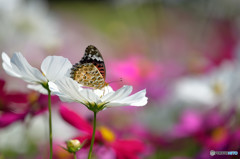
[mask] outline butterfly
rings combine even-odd
[[[106,74],[106,70],[103,58],[101,54],[98,49],[94,46],[93,45],[89,45],[86,49],[84,55],[80,61],[74,65],[73,66],[71,69],[70,77],[75,80],[82,85],[87,87],[91,87],[95,89],[101,89],[109,84],[105,82]]]

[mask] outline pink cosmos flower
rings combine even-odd
[[[0,79],[0,128],[3,127],[5,127],[16,121],[21,120],[23,120],[26,114],[26,112],[18,108],[21,107],[26,107],[27,103],[27,94],[25,94],[18,92],[7,93],[5,89],[4,90],[5,82],[5,81]]]
[[[233,60],[234,58],[234,53],[237,43],[237,39],[235,36],[233,29],[233,25],[230,21],[221,19],[221,20],[216,21],[214,25],[217,37],[214,37],[216,38],[212,40],[214,44],[217,49],[214,53],[213,50],[212,50],[208,48],[204,51],[204,53],[207,58],[207,59],[211,61],[213,65],[218,66],[224,61],[227,60]],[[212,47],[212,45],[209,46]]]
[[[48,110],[48,96],[43,94],[38,93],[38,92],[33,91],[28,94],[28,103],[27,107],[26,112],[32,116],[38,115]],[[52,96],[51,98],[52,106],[54,106],[59,102],[59,98],[56,96]]]
[[[229,143],[230,142],[235,141],[231,139],[235,128],[233,127],[229,127],[229,123],[232,119],[234,117],[235,111],[235,110],[228,111],[223,114],[217,109],[213,109],[203,116],[202,117],[202,126],[193,134],[192,134],[196,140],[198,142],[204,146],[205,148],[213,150],[224,150],[228,147]]]
[[[60,141],[56,141],[56,139],[53,143],[53,159],[73,159],[73,155],[67,151],[62,148],[65,147],[65,143],[64,143]],[[48,158],[48,155],[49,151],[47,154],[46,150],[46,146],[48,146],[44,143],[45,144],[38,144],[38,149],[40,153],[38,153],[38,155],[33,159],[44,159]]]
[[[109,129],[105,127],[99,127],[96,132],[95,139],[95,144],[101,145],[110,150],[113,150],[115,154],[118,159],[127,159],[125,158],[132,159],[139,159],[139,154],[143,152],[144,151],[144,147],[143,143],[139,140],[135,139],[123,139],[116,137],[114,133]],[[62,105],[60,108],[60,113],[63,119],[70,124],[79,130],[84,133],[80,136],[79,136],[75,138],[79,140],[82,142],[86,140],[87,141],[86,146],[89,146],[91,140],[91,136],[93,129],[90,123],[85,120],[81,116],[67,108],[67,107]],[[102,151],[106,151],[106,149],[102,149]]]
[[[177,66],[179,65],[174,62],[165,62],[163,63],[155,62],[151,60],[146,57],[137,55],[132,55],[122,61],[120,60],[111,60],[110,66],[108,66],[108,68],[112,68],[112,70],[116,70],[118,71],[108,73],[110,74],[110,80],[115,81],[118,79],[122,78],[123,82],[133,86],[135,88],[140,89],[144,87],[148,90],[148,97],[155,98],[153,99],[158,99],[164,96],[168,91],[167,85],[171,82],[171,79],[175,79],[175,77],[180,76],[184,71],[183,67]],[[112,83],[113,86],[117,84]]]
[[[240,151],[239,145],[240,139],[240,131],[239,127],[237,128],[232,128],[230,129],[225,126],[226,127],[219,127],[214,129],[213,131],[209,132],[209,135],[205,141],[206,142],[207,140],[207,145],[202,147],[202,149],[199,153],[195,158],[198,159],[202,159],[209,158],[209,153],[211,150],[218,151]],[[219,156],[215,155],[215,156],[211,158],[216,159],[231,159],[236,157],[238,156],[225,156],[227,155]]]
[[[230,128],[228,125],[233,116],[235,111],[234,110],[226,112],[223,114],[216,108],[208,111],[209,112],[202,113],[198,111],[190,110],[183,111],[183,113],[181,114],[179,123],[175,125],[169,134],[170,134],[170,138],[178,139],[180,138],[193,137],[195,140],[197,142],[205,148],[209,150],[224,150],[228,147],[229,143],[233,143],[234,140],[232,140],[234,132],[233,128]],[[237,135],[234,137],[237,138]]]
[[[190,134],[190,136],[194,133],[195,133],[201,129],[202,129],[203,125],[203,118],[202,114],[197,111],[193,110],[186,110],[184,111],[183,111],[180,117],[179,121],[175,126],[174,124],[172,131],[171,129],[170,134],[173,138],[177,138],[188,137]]]
[[[5,82],[5,81],[0,79],[0,128],[5,127],[16,121],[23,121],[27,115],[34,116],[44,112],[48,109],[48,96],[46,95],[41,94],[37,92],[33,91],[27,94],[26,93],[14,92],[8,93],[4,90]],[[55,105],[59,100],[57,96],[53,96],[52,99],[52,104]]]

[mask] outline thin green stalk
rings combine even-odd
[[[77,159],[76,155],[76,151],[74,154],[74,159]]]
[[[53,150],[52,143],[52,124],[51,109],[51,92],[52,91],[48,90],[48,103],[49,117],[49,137],[50,151],[50,157],[48,158],[52,159]]]
[[[91,142],[90,151],[89,149],[88,159],[91,159],[93,146],[94,144],[95,135],[96,127],[96,116],[97,112],[94,112],[94,116],[93,127],[93,132]]]

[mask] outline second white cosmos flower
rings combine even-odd
[[[3,68],[7,74],[8,74],[15,77],[20,78],[29,83],[28,88],[36,90],[42,93],[47,94],[47,92],[46,87],[49,81],[54,81],[62,78],[66,75],[67,75],[69,70],[72,66],[72,65],[69,60],[60,56],[49,56],[44,59],[41,65],[41,71],[36,68],[32,67],[23,56],[20,52],[14,53],[11,59],[9,57],[6,53],[2,52],[2,58],[3,62],[2,64]]]
[[[55,82],[49,82],[49,87],[52,92],[60,97],[61,100],[67,102],[76,102],[80,103],[84,105],[89,109],[95,112],[97,112],[103,109],[108,107],[121,106],[143,106],[147,104],[146,90],[145,89],[138,92],[132,95],[130,95],[132,91],[132,86],[124,86],[116,91],[113,91],[111,87],[110,86],[106,86],[103,90],[95,89],[97,90],[82,87],[82,85],[78,83],[74,80],[70,78],[64,78],[60,80],[56,80]]]

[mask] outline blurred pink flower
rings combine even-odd
[[[27,94],[25,93],[15,92],[7,93],[4,89],[5,81],[0,79],[0,128],[5,127],[9,125],[14,122],[21,120],[23,121],[28,114],[32,117],[36,115],[40,114],[44,112],[48,109],[48,99],[47,101],[48,96],[46,95],[41,94],[37,92],[33,91]],[[57,96],[52,96],[52,104],[54,107],[59,100]]]
[[[63,147],[67,147],[62,145],[64,144],[62,144],[55,142],[53,145],[53,159],[73,159],[73,154],[70,153],[62,148]]]
[[[7,93],[5,89],[4,90],[5,82],[5,81],[0,79],[0,128],[3,127],[7,126],[12,123],[19,120],[23,120],[26,114],[26,112],[18,108],[24,106],[25,107],[27,104],[27,94],[24,94],[19,92],[15,92]]]
[[[173,128],[172,132],[177,138],[192,137],[200,144],[205,148],[209,150],[227,150],[231,144],[229,143],[233,143],[240,139],[237,132],[235,134],[235,132],[234,128],[230,128],[228,125],[230,120],[234,117],[235,110],[233,110],[223,113],[218,110],[220,109],[214,108],[216,109],[212,109],[207,112],[203,113],[195,111],[187,110],[183,112],[180,118],[180,122]]]
[[[0,117],[0,128],[5,127],[15,122],[20,120],[24,120],[24,119],[26,115],[25,113],[17,113],[9,112],[5,112],[1,114]]]
[[[229,123],[234,117],[235,110],[233,109],[229,111],[222,113],[219,109],[215,108],[206,112],[202,112],[195,110],[187,110],[183,111],[180,117],[179,121],[168,134],[168,139],[172,139],[174,140],[182,138],[183,139],[189,138],[193,138],[195,142],[201,145],[202,149],[207,149],[209,155],[209,150],[223,151],[230,150],[236,150],[238,144],[240,140],[240,131],[233,126],[229,127]]]
[[[136,138],[140,138],[143,143],[144,141],[145,147],[144,156],[148,156],[152,155],[152,154],[163,150],[162,149],[161,147],[166,147],[169,143],[168,139],[166,138],[160,133],[153,132],[152,130],[142,124],[142,123],[138,122],[140,123],[130,125],[124,128],[123,131],[126,132],[131,132]]]
[[[205,55],[208,59],[214,65],[220,65],[223,61],[228,60],[233,60],[234,58],[234,53],[237,43],[237,39],[234,32],[233,27],[233,23],[231,23],[231,21],[220,19],[222,20],[219,20],[215,21],[214,26],[215,30],[217,33],[215,39],[212,39],[212,41],[217,49],[217,50],[214,51],[208,48],[207,47],[204,53]],[[211,45],[208,46],[212,47]]]
[[[239,145],[240,139],[240,131],[239,127],[237,128],[217,127],[219,128],[217,128],[211,132],[208,133],[212,136],[212,138],[210,137],[207,138],[205,146],[203,146],[201,150],[197,156],[194,158],[198,159],[202,159],[209,158],[209,153],[211,150],[218,151],[240,151]],[[215,156],[211,158],[216,159],[231,159],[236,157],[232,156],[228,156],[224,155],[224,156],[215,155]]]
[[[134,87],[138,89],[146,88],[148,91],[148,95],[152,98],[158,99],[159,98],[166,94],[167,90],[167,84],[173,80],[175,76],[176,77],[182,74],[183,72],[183,68],[178,66],[176,63],[172,62],[167,62],[161,63],[152,61],[146,57],[137,55],[130,55],[129,57],[123,60],[112,60],[109,64],[108,68],[112,68],[113,72],[110,72],[110,79],[114,81],[118,79],[122,78],[123,82],[133,86]]]
[[[53,159],[72,159],[74,158],[73,154],[70,153],[64,149],[63,148],[63,147],[67,148],[66,147],[65,143],[58,141],[55,140],[53,143]],[[46,146],[49,147],[45,144],[39,144],[38,146],[38,150],[42,153],[38,153],[37,157],[34,158],[37,159],[44,159],[48,158],[49,149],[48,151],[46,148]]]
[[[38,115],[48,110],[48,96],[43,94],[38,93],[38,92],[33,91],[28,94],[28,103],[27,107],[26,112],[32,116]],[[52,107],[53,106],[54,106],[59,102],[59,98],[56,96],[51,96]]]
[[[144,151],[144,147],[143,143],[139,140],[135,139],[123,139],[116,137],[114,133],[109,129],[105,127],[102,126],[97,129],[95,139],[95,144],[98,144],[98,146],[102,145],[103,146],[107,149],[114,150],[114,153],[118,159],[127,159],[125,158],[132,159],[138,159],[139,154],[143,152]],[[93,129],[90,123],[88,122],[79,115],[69,109],[65,106],[62,105],[60,108],[60,113],[64,120],[70,124],[75,127],[83,133],[81,136],[76,137],[76,139],[80,140],[82,143],[85,139],[87,142],[86,146],[89,146],[91,140],[91,136]]]
[[[228,125],[230,121],[234,115],[235,111],[230,111],[226,112],[223,114],[217,109],[213,109],[206,113],[208,114],[203,114],[201,123],[202,121],[201,127],[199,127],[198,131],[192,134],[196,141],[203,145],[206,148],[216,150],[223,150],[227,147],[228,143],[231,139],[231,135],[232,131],[229,127]]]
[[[181,117],[180,115],[179,123],[174,126],[171,132],[171,136],[172,135],[175,137],[187,137],[192,134],[197,132],[198,130],[202,128],[203,125],[202,116],[199,112],[192,110],[186,110],[182,112]]]

